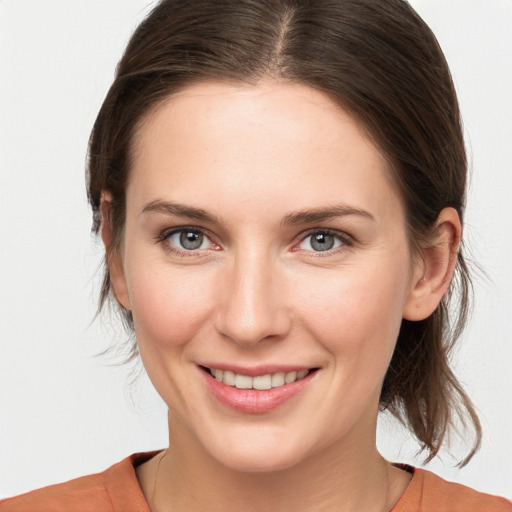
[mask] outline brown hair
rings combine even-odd
[[[255,84],[265,78],[304,84],[324,92],[360,120],[370,136],[389,160],[395,182],[405,204],[411,246],[418,251],[430,239],[439,213],[444,207],[454,207],[463,218],[467,167],[458,103],[447,63],[433,33],[405,0],[162,0],[135,31],[118,66],[115,79],[104,101],[91,134],[88,167],[88,193],[94,216],[93,230],[97,232],[101,223],[100,208],[101,192],[108,191],[112,198],[110,213],[114,252],[122,239],[125,213],[125,192],[130,169],[130,146],[138,125],[151,108],[186,86],[203,80],[214,80],[238,84]],[[481,428],[473,406],[450,368],[449,355],[466,322],[470,296],[470,281],[463,254],[459,252],[455,279],[447,295],[430,318],[417,322],[403,320],[395,351],[382,388],[381,405],[409,427],[430,459],[437,454],[448,432],[458,419],[469,418],[475,433],[475,441],[461,465],[467,463],[480,445]],[[100,301],[100,309],[111,295],[110,276],[106,265]],[[126,323],[133,329],[131,312],[122,310]],[[455,308],[455,322],[451,325],[447,307]]]

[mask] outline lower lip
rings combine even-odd
[[[230,408],[243,413],[258,414],[269,412],[277,408],[304,390],[310,383],[313,377],[318,372],[311,372],[304,378],[289,384],[267,390],[254,390],[240,389],[230,386],[218,381],[205,371],[201,370],[211,393],[220,403]]]

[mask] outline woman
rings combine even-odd
[[[401,1],[210,1],[161,1],[132,37],[90,136],[89,193],[97,230],[105,243],[107,264],[101,301],[115,300],[136,337],[138,350],[151,380],[169,408],[169,448],[161,452],[133,456],[103,473],[41,490],[2,503],[5,510],[260,510],[268,506],[278,510],[512,510],[511,502],[448,483],[425,471],[388,463],[375,450],[377,411],[387,409],[406,423],[430,458],[437,454],[457,415],[466,416],[476,435],[463,465],[479,447],[480,427],[475,411],[447,363],[448,352],[464,325],[469,282],[461,246],[466,177],[466,163],[457,102],[447,66],[432,33],[407,4]],[[448,307],[454,273],[460,284],[460,305],[453,332],[448,332]]]

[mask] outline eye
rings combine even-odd
[[[343,237],[327,231],[320,231],[309,234],[301,241],[298,247],[301,250],[320,252],[330,251],[338,248],[346,243]]]
[[[166,241],[172,249],[191,251],[207,249],[211,248],[214,245],[201,229],[181,228],[173,231],[165,236]]]

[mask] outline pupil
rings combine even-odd
[[[190,232],[182,232],[180,236],[180,242],[183,248],[189,250],[193,250],[198,248],[201,246],[203,239],[202,233],[194,232],[188,231]]]
[[[312,237],[311,245],[315,250],[319,251],[323,251],[330,250],[334,245],[334,236],[327,234],[317,234]]]

